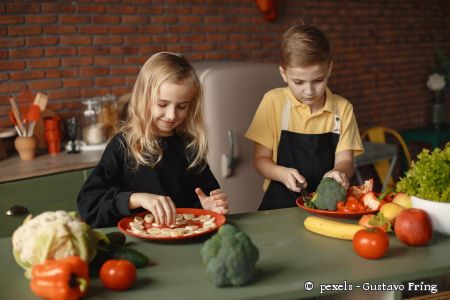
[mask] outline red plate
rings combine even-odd
[[[191,208],[177,208],[176,210],[178,214],[188,213],[189,214],[194,214],[196,218],[201,215],[209,215],[215,218],[216,228],[210,228],[205,231],[188,235],[183,235],[174,237],[170,236],[158,236],[142,235],[132,232],[128,231],[129,227],[129,223],[133,221],[135,216],[139,216],[143,217],[149,212],[143,212],[133,215],[128,216],[124,218],[119,221],[118,226],[119,230],[125,234],[135,237],[147,239],[152,240],[176,240],[196,238],[197,237],[208,234],[215,231],[226,222],[225,216],[215,212],[207,210]],[[203,223],[199,221],[193,221],[189,220],[187,225],[201,225]],[[168,228],[167,226],[155,227],[158,228]],[[185,225],[177,227],[182,227],[187,226]]]
[[[361,212],[342,212],[335,210],[337,211],[322,210],[314,209],[304,206],[304,202],[302,197],[300,197],[296,200],[296,204],[301,208],[308,212],[319,215],[336,218],[357,218],[363,216],[361,215],[370,214],[375,214],[380,210],[373,210]]]

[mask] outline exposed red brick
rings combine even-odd
[[[94,64],[97,65],[118,65],[123,64],[124,59],[123,57],[105,56],[98,56],[94,58],[96,59],[95,60]]]
[[[116,24],[120,23],[121,20],[120,16],[114,15],[98,15],[92,17],[92,22],[95,24]]]
[[[45,48],[45,56],[71,56],[76,55],[76,51],[77,52],[75,47],[48,47],[50,48]]]
[[[3,71],[19,70],[24,69],[26,65],[24,60],[1,60],[0,63],[0,70]]]
[[[107,34],[109,29],[107,26],[102,26],[86,25],[82,25],[78,27],[78,30],[80,34]]]
[[[139,72],[139,67],[129,67],[126,66],[122,67],[115,67],[111,68],[111,75],[127,75],[136,74],[136,76]]]
[[[35,13],[40,11],[40,5],[37,3],[7,3],[6,6],[6,12],[9,13]]]
[[[38,36],[34,37],[28,37],[25,39],[27,47],[28,46],[39,46],[54,45],[58,43],[58,37],[52,36]]]
[[[49,12],[54,13],[73,13],[76,6],[72,4],[60,3],[42,3],[41,6],[42,12],[49,13]]]
[[[105,78],[96,78],[95,81],[95,85],[100,87],[111,86],[123,85],[124,84],[124,80],[123,77],[109,77]]]
[[[9,36],[19,36],[36,35],[41,34],[42,30],[42,28],[38,26],[8,26],[7,31]]]
[[[151,55],[158,52],[163,51],[168,51],[168,50],[165,45],[159,45],[151,44],[151,45],[139,47],[139,53],[142,54],[150,56]]]
[[[32,89],[34,91],[47,92],[47,90],[51,90],[61,88],[62,86],[62,82],[59,80],[50,80],[46,79],[48,80],[37,80],[31,81],[28,83],[31,90]]]
[[[85,87],[91,87],[93,84],[93,80],[91,79],[64,79],[63,82],[63,88]]]
[[[78,35],[76,36],[61,36],[60,39],[60,44],[63,45],[88,45],[92,44],[92,42],[93,38],[90,36],[86,36]]]
[[[58,18],[56,17],[58,16],[51,14],[53,15],[26,15],[25,18],[25,22],[29,24],[45,24],[56,23]]]
[[[59,58],[54,58],[36,59],[28,60],[28,67],[32,69],[41,68],[50,68],[59,67],[60,65],[60,58],[58,57]]]
[[[42,48],[16,48],[14,49],[10,49],[9,52],[9,57],[12,58],[23,58],[34,57],[38,57],[42,56],[44,52]]]
[[[52,69],[46,70],[46,77],[49,78],[61,78],[59,79],[66,78],[73,78],[77,76],[78,76],[78,70],[75,68],[69,68],[65,67],[64,69]]]
[[[111,13],[116,14],[114,13],[127,14],[131,14],[136,12],[137,8],[136,6],[128,5],[109,5],[108,8],[108,12]]]
[[[150,36],[143,36],[139,35],[141,36],[125,36],[124,39],[124,43],[127,44],[136,44],[134,45],[141,44],[147,44],[151,42],[152,41],[152,37]]]
[[[24,39],[25,38],[19,37],[15,37],[13,38],[0,38],[0,48],[10,48],[22,46],[25,44]]]
[[[91,17],[86,15],[75,15],[71,14],[69,15],[59,15],[59,22],[62,24],[85,24],[90,22]]]
[[[166,30],[164,25],[153,25],[149,26],[140,26],[139,29],[139,33],[154,34],[164,33]]]
[[[60,34],[65,35],[72,34],[76,33],[76,27],[74,26],[65,25],[61,25],[57,26],[46,26],[43,28],[43,32],[46,34]]]
[[[0,24],[19,24],[24,23],[24,17],[19,15],[2,15],[0,19]]]
[[[139,65],[137,66],[142,66],[149,57],[148,55],[143,55],[139,56],[132,56],[125,58],[125,59],[124,63],[128,65],[130,64]]]
[[[26,85],[25,84],[24,82],[8,82],[0,84],[0,93],[15,93],[20,91],[24,89]]]
[[[176,16],[161,16],[157,15],[159,16],[151,16],[151,23],[154,24],[172,24],[177,23],[178,19]]]
[[[122,23],[125,24],[148,24],[149,22],[149,17],[145,15],[123,15],[122,18]]]
[[[17,81],[35,79],[39,79],[44,78],[45,73],[41,70],[34,70],[32,71],[27,71],[11,72],[10,76],[13,81]]]
[[[141,47],[123,46],[113,46],[111,47],[110,48],[110,53],[116,55],[130,55],[139,53],[139,48]]]
[[[114,44],[121,44],[123,40],[124,39],[120,36],[95,36],[94,39],[94,44],[98,44],[102,45],[107,44],[109,45]]]
[[[203,22],[203,18],[199,16],[195,16],[195,15],[193,16],[179,16],[179,22],[183,24],[185,23],[194,24],[199,24]]]
[[[78,54],[81,55],[85,56],[96,55],[104,55],[109,54],[109,47],[105,46],[83,46],[78,48]]]
[[[63,67],[68,66],[75,66],[92,65],[94,60],[93,59],[92,57],[66,57],[68,58],[63,57],[61,62]]]
[[[113,26],[109,27],[109,32],[112,34],[133,34],[138,32],[138,28],[134,26]]]
[[[77,6],[77,12],[80,13],[94,13],[92,14],[101,13],[105,13],[106,11],[106,6],[104,5],[89,5],[83,4]]]
[[[105,67],[83,67],[81,68],[80,69],[80,75],[84,77],[88,77],[103,76],[109,75],[109,68]]]
[[[153,42],[158,43],[175,43],[179,41],[180,39],[178,35],[155,35],[157,36],[153,36]]]

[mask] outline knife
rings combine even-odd
[[[299,191],[303,199],[305,199],[305,197],[308,197],[308,193],[304,185],[300,184],[301,183],[297,181],[296,186],[297,184],[297,187],[301,190]]]

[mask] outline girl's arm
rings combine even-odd
[[[300,192],[300,187],[306,187],[307,185],[306,179],[299,173],[297,169],[293,168],[289,168],[277,165],[273,161],[273,154],[272,150],[258,143],[255,143],[254,152],[253,162],[256,169],[261,175],[268,179],[278,181],[284,184],[290,191]]]
[[[131,192],[122,190],[121,186],[123,170],[124,150],[120,143],[120,139],[117,135],[111,141],[105,150],[99,163],[94,169],[83,185],[77,199],[77,208],[82,218],[89,224],[94,227],[100,227],[115,226],[120,219],[125,216],[130,214],[128,204]]]

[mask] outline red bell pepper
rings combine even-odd
[[[76,300],[85,295],[86,295],[89,284],[89,271],[87,263],[78,256],[73,256],[58,260],[51,259],[47,260],[43,263],[34,265],[32,269],[32,278],[30,284],[30,286],[34,294],[40,297],[50,300]]]

